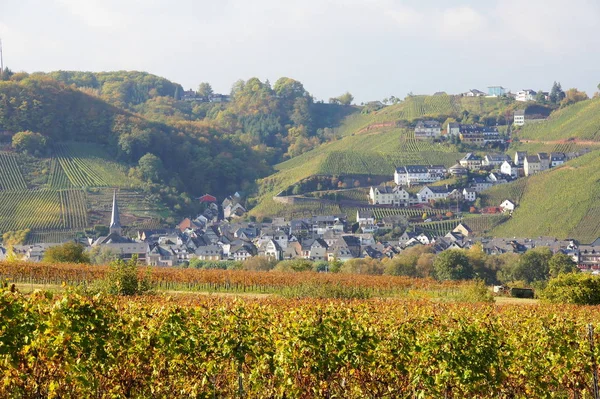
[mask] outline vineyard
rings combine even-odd
[[[481,197],[483,206],[497,207],[505,200],[507,199],[518,205],[526,191],[528,182],[528,178],[521,178],[509,183],[495,186],[482,192]]]
[[[66,188],[66,183],[64,179],[63,172],[74,187],[128,187],[132,185],[139,185],[140,183],[127,177],[121,166],[117,163],[111,160],[110,156],[99,147],[95,145],[79,143],[55,144],[56,159],[58,164],[52,167],[50,180],[52,187],[61,188]]]
[[[575,104],[558,110],[552,113],[547,121],[524,126],[519,133],[519,138],[524,139],[549,140],[562,140],[570,138],[593,141],[600,141],[600,99],[595,98],[593,99],[579,102]]]
[[[47,231],[40,230],[29,233],[26,243],[27,245],[43,243],[62,243],[76,239],[76,233],[72,230],[51,230]]]
[[[496,236],[551,236],[559,238],[573,238],[585,243],[593,242],[598,236],[599,231],[598,206],[600,195],[600,187],[597,183],[600,179],[600,151],[594,151],[543,173],[512,183],[499,186],[485,191],[486,203],[494,199],[495,205],[499,205],[498,198],[505,199],[516,193],[523,192],[518,201],[518,206],[509,220],[493,229],[492,233]],[[520,184],[524,184],[524,188],[518,188]]]
[[[28,228],[32,230],[59,229],[79,229],[87,226],[87,212],[84,192],[76,190],[59,191],[53,190],[29,190],[27,191],[20,191],[0,192],[0,231],[4,232]]]
[[[153,296],[122,299],[102,296],[84,296],[74,293],[25,295],[2,288],[0,295],[3,349],[0,353],[0,397],[80,397],[266,398],[592,398],[592,376],[597,367],[593,360],[600,356],[599,336],[600,318],[595,307],[555,306],[498,306],[485,304],[445,303],[427,301],[371,300],[356,301],[267,298],[246,299],[200,296]],[[594,345],[587,338],[587,323],[595,328]]]
[[[5,190],[27,190],[27,184],[17,160],[18,155],[4,152],[0,152],[0,169],[2,173],[0,173],[0,191]]]
[[[424,233],[428,235],[436,237],[439,236],[445,236],[449,232],[455,229],[461,222],[458,218],[453,220],[449,220],[420,223],[415,223],[414,228],[415,232],[420,233]]]

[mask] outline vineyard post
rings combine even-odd
[[[594,328],[592,324],[588,324],[588,335],[591,353],[592,370],[593,382],[593,395],[594,399],[600,399],[600,396],[598,384],[598,368],[594,352],[595,348],[594,341]]]

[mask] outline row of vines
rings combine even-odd
[[[592,398],[593,373],[598,369],[593,359],[600,357],[600,345],[590,345],[586,331],[588,322],[600,328],[600,316],[595,308],[523,306],[516,307],[382,300],[356,301],[264,299],[240,299],[205,297],[143,297],[125,300],[100,296],[89,297],[71,293],[54,296],[45,292],[27,296],[5,289],[0,291],[0,314],[3,327],[0,331],[0,396],[4,397],[127,398],[167,397],[172,398],[491,398]]]

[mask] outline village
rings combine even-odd
[[[356,223],[350,223],[346,215],[315,216],[311,218],[288,220],[276,218],[269,222],[242,221],[236,212],[243,210],[237,193],[225,199],[219,207],[214,197],[207,194],[199,198],[207,205],[205,211],[194,219],[186,218],[171,229],[149,230],[139,230],[136,238],[124,237],[121,225],[117,194],[115,190],[108,235],[82,242],[89,252],[95,248],[122,259],[137,258],[139,263],[158,267],[188,267],[194,259],[213,265],[226,261],[241,262],[257,256],[279,261],[284,260],[303,259],[315,262],[344,262],[351,259],[364,258],[378,259],[391,258],[409,248],[416,246],[431,246],[436,254],[451,249],[468,249],[475,245],[481,245],[485,254],[522,253],[537,247],[549,247],[554,253],[562,252],[570,256],[581,270],[600,273],[600,238],[592,243],[580,243],[574,240],[560,240],[551,237],[487,238],[476,235],[465,222],[441,236],[406,231],[394,240],[381,240],[377,232],[388,231],[402,224],[406,225],[406,220],[400,216],[376,219],[371,211],[357,211]],[[55,243],[16,245],[11,249],[18,258],[32,262],[41,261],[47,248],[61,244]],[[8,253],[7,248],[0,248],[0,260],[4,260]],[[229,216],[224,216],[224,208]]]

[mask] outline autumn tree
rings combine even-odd
[[[434,267],[435,275],[438,280],[464,280],[473,278],[473,268],[469,261],[469,260],[464,251],[458,250],[446,250],[438,255],[434,261]]]
[[[90,257],[85,251],[85,247],[81,244],[74,242],[68,242],[61,245],[51,247],[46,250],[43,257],[43,262],[54,263],[90,263]]]
[[[354,98],[351,93],[347,92],[337,97],[337,99],[341,105],[351,105],[351,104],[354,99]]]
[[[560,106],[563,107],[582,101],[589,99],[589,98],[585,92],[581,91],[579,91],[575,88],[571,88],[565,93],[565,97],[563,99],[560,103]]]
[[[548,262],[549,273],[551,277],[556,277],[562,273],[570,273],[575,272],[579,270],[576,264],[571,257],[567,255],[562,252],[558,252],[552,256]]]
[[[12,146],[16,151],[32,154],[38,155],[43,152],[46,148],[47,144],[47,138],[40,134],[40,133],[28,131],[23,131],[15,134],[12,138]]]
[[[201,82],[197,90],[198,95],[207,99],[213,94],[213,90],[211,85],[210,84],[206,82]]]

